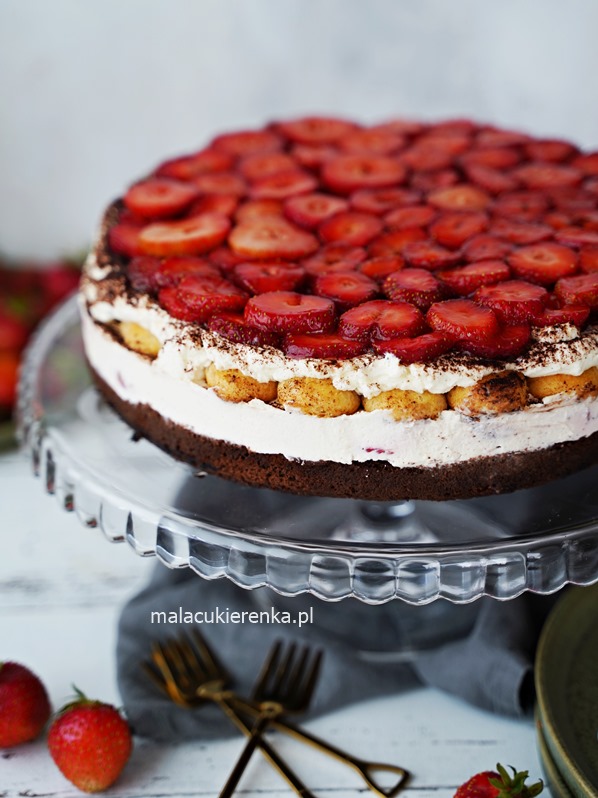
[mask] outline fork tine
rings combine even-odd
[[[284,691],[279,694],[287,699],[281,698],[281,703],[285,704],[285,700],[293,699],[293,691],[300,692],[302,683],[305,679],[305,671],[311,652],[309,646],[304,646],[296,659],[293,667],[289,667]]]
[[[288,688],[292,670],[292,665],[295,657],[296,647],[296,643],[291,643],[288,647],[278,666],[271,675],[272,679],[268,689],[268,692],[276,696],[280,695],[284,695]]]
[[[270,649],[268,655],[262,666],[255,683],[252,694],[255,699],[259,699],[260,696],[264,695],[271,671],[277,667],[282,646],[282,641],[278,639]]]
[[[226,681],[230,681],[231,677],[226,668],[216,655],[198,629],[194,628],[191,633],[191,638],[196,647],[201,658],[203,666],[206,670],[207,674],[213,678],[220,678]]]
[[[323,656],[323,651],[320,649],[315,652],[311,666],[311,667],[304,681],[302,692],[302,706],[306,706],[310,703],[318,678],[321,667]]]
[[[211,675],[204,666],[203,662],[199,659],[193,647],[189,638],[182,634],[177,641],[177,646],[181,657],[184,661],[187,668],[199,682],[210,680]]]

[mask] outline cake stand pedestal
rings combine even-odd
[[[381,503],[299,496],[239,485],[201,473],[175,460],[145,440],[137,440],[128,426],[106,405],[91,384],[82,352],[76,299],[70,299],[43,326],[26,354],[21,384],[18,420],[22,444],[29,450],[36,474],[67,510],[74,511],[85,526],[99,528],[111,542],[125,540],[141,555],[155,555],[170,568],[189,567],[206,579],[226,577],[244,588],[270,587],[270,596],[297,597],[304,593],[330,603],[348,598],[372,605],[399,599],[398,605],[428,605],[440,598],[448,600],[428,609],[431,623],[438,627],[446,613],[483,596],[509,600],[526,591],[553,593],[568,583],[588,584],[598,580],[598,468],[515,494],[446,502]]]

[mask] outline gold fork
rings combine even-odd
[[[234,712],[239,710],[255,718],[259,713],[259,706],[238,696],[227,688],[231,681],[229,674],[198,630],[193,630],[192,636],[183,635],[168,645],[179,652],[179,659],[184,655],[186,665],[174,675],[157,671],[146,664],[146,669],[156,684],[182,706],[197,706],[208,700],[215,701],[228,716],[235,722]],[[288,719],[276,718],[270,723],[274,728],[333,757],[349,766],[359,774],[368,788],[382,798],[393,798],[407,783],[410,773],[401,766],[378,762],[370,762],[354,756],[310,733],[294,725]],[[388,773],[399,778],[390,787],[384,787],[376,782],[376,773]],[[183,704],[169,692],[172,688],[184,694]],[[262,740],[259,744],[263,751],[267,741]],[[158,651],[160,647],[154,645],[154,651]],[[243,733],[252,733],[250,728]]]
[[[283,714],[304,712],[308,707],[318,678],[323,652],[317,651],[313,654],[307,645],[299,652],[295,643],[291,643],[285,650],[281,641],[277,641],[269,652],[253,692],[253,696],[259,707],[259,714],[256,719],[250,736],[218,798],[230,798],[234,791],[255,749],[258,745],[267,726]]]
[[[249,738],[252,734],[251,726],[233,704],[234,694],[225,688],[230,679],[227,671],[204,643],[201,637],[197,633],[195,643],[202,653],[200,660],[189,639],[183,636],[178,640],[172,640],[167,643],[156,643],[152,646],[151,661],[144,663],[144,669],[152,681],[169,696],[174,703],[185,708],[192,708],[209,700],[217,704],[238,729]],[[260,739],[258,744],[265,757],[270,763],[283,777],[301,798],[316,798],[301,780],[265,739]]]

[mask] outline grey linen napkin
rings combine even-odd
[[[247,697],[270,645],[279,637],[324,648],[325,654],[321,677],[307,718],[359,701],[411,689],[423,683],[443,689],[479,707],[516,717],[528,713],[533,699],[533,656],[541,625],[554,600],[549,597],[525,595],[505,603],[486,598],[468,605],[454,605],[441,601],[415,608],[398,601],[372,607],[352,599],[330,604],[307,595],[284,599],[267,588],[245,590],[224,579],[206,581],[188,569],[171,571],[159,563],[148,585],[124,607],[119,624],[117,648],[118,682],[126,714],[136,734],[159,740],[211,739],[236,733],[217,707],[209,704],[193,710],[177,708],[148,680],[141,667],[154,641],[168,639],[192,626],[184,621],[184,613],[203,612],[199,628],[233,676],[235,690]],[[296,619],[298,611],[310,614],[314,621],[302,625],[267,622],[286,610]],[[260,623],[225,623],[227,610],[229,620],[233,612],[262,612]],[[428,648],[429,634],[451,626],[459,637]],[[171,613],[183,623],[152,622],[152,612]]]

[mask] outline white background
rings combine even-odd
[[[593,0],[339,0],[0,0],[0,251],[15,256],[55,256],[87,245],[105,203],[163,158],[203,145],[212,135],[225,129],[261,124],[273,118],[314,112],[337,113],[368,122],[399,115],[432,118],[467,115],[544,135],[568,137],[587,147],[598,148],[598,47],[598,3]]]

